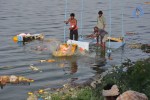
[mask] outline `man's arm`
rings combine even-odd
[[[66,21],[63,22],[67,24],[70,22],[70,18]]]

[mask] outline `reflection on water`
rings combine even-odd
[[[64,75],[66,75],[70,77],[69,79],[68,77],[68,83],[73,84],[71,85],[75,84],[78,79],[77,75],[76,77],[78,70],[78,63],[77,63],[79,59],[80,58],[76,56],[72,56],[70,57],[53,57],[58,63],[59,61],[58,65],[61,69],[62,67],[62,69],[64,73]]]
[[[73,74],[77,72],[78,68],[77,62],[76,61],[72,61],[71,64],[71,74]]]
[[[96,66],[101,67],[105,65],[106,63],[106,48],[101,46],[97,46],[96,49],[95,62]]]
[[[53,59],[54,59],[58,62],[59,62],[58,66],[63,69],[65,75],[66,74],[75,74],[78,70],[78,66],[77,62],[78,58],[77,56],[73,56],[69,57],[53,57]]]

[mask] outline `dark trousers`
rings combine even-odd
[[[101,36],[99,34],[96,38],[98,44],[99,42],[102,43],[102,41],[104,37],[105,36]]]
[[[96,38],[97,42],[98,44],[99,42],[99,34]]]
[[[70,39],[73,40],[79,41],[78,40],[78,30],[70,30]],[[73,38],[74,36],[74,39]]]

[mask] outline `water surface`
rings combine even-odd
[[[28,44],[24,46],[20,46],[12,41],[12,37],[17,34],[21,32],[30,33],[44,33],[46,38],[56,38],[63,41],[63,37],[64,25],[63,21],[65,20],[64,16],[65,12],[65,0],[0,0],[0,59],[0,75],[20,75],[31,78],[36,81],[29,86],[7,86],[2,90],[0,90],[0,100],[18,100],[25,100],[28,91],[32,91],[37,90],[41,88],[54,87],[58,87],[62,85],[67,82],[83,82],[97,74],[102,73],[98,69],[105,69],[110,68],[110,65],[119,64],[127,58],[131,59],[135,61],[142,58],[146,58],[150,56],[138,49],[129,49],[126,44],[124,50],[120,49],[113,51],[112,55],[113,59],[112,61],[107,60],[107,64],[106,65],[95,70],[91,64],[95,62],[95,56],[87,57],[83,56],[79,57],[63,58],[53,58],[50,53],[46,52],[34,52],[30,49],[35,45],[41,44],[41,42],[37,41]],[[124,32],[134,32],[138,34],[131,36],[125,35],[126,43],[150,43],[150,30],[149,32],[150,26],[149,22],[150,20],[150,12],[149,5],[144,5],[144,1],[131,0],[123,1],[124,21]],[[83,13],[83,36],[91,33],[96,23],[97,13],[99,10],[103,10],[107,22],[106,29],[109,33],[109,23],[110,19],[109,14],[109,0],[102,1],[100,0],[85,0],[84,4]],[[121,0],[113,0],[112,5],[112,26],[112,35],[117,37],[121,36],[121,10],[122,4]],[[67,18],[68,18],[70,13],[73,12],[75,13],[78,20],[78,25],[80,28],[81,22],[80,14],[81,10],[81,0],[76,0],[72,1],[68,1]],[[132,11],[139,5],[143,6],[144,11],[144,15],[139,18],[133,18]],[[33,64],[42,70],[42,72],[34,72],[28,68],[30,64]],[[42,59],[56,59],[56,63],[41,63],[38,61]],[[67,29],[67,38],[69,32]]]

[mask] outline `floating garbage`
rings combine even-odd
[[[45,62],[55,62],[55,60],[53,59],[49,59]]]
[[[43,62],[48,62],[51,63],[56,61],[53,59],[49,59],[47,60],[40,60],[41,64]]]
[[[30,69],[34,71],[38,71],[40,69],[34,66],[33,65],[32,63],[30,66]]]
[[[126,32],[127,35],[134,35],[138,33],[132,32]]]
[[[141,47],[141,49],[143,52],[150,53],[150,44],[143,44]]]
[[[37,34],[23,33],[21,33],[13,37],[13,41],[16,42],[20,41],[25,42],[29,42],[35,40],[43,40],[44,38],[44,34],[43,33]]]
[[[144,4],[150,4],[150,2],[144,2]]]
[[[140,49],[142,45],[141,43],[132,43],[127,45],[129,46],[127,47],[134,49]]]
[[[50,54],[57,50],[59,46],[61,43],[62,42],[56,39],[44,39],[41,43],[40,41],[40,45],[39,43],[37,44],[33,44],[30,49],[35,52],[46,53]]]
[[[41,64],[43,62],[46,62],[46,60],[40,60]]]
[[[39,69],[41,68],[38,68],[32,64],[29,66],[29,70],[30,69],[33,71],[38,71],[42,72],[43,71]]]
[[[21,76],[9,75],[11,76],[3,75],[5,76],[0,76],[0,85],[2,90],[4,86],[8,84],[16,84],[25,83],[23,84],[28,83],[30,85],[31,82],[35,82],[33,81],[35,80],[31,79]]]
[[[128,47],[134,49],[141,49],[143,52],[150,53],[150,44],[146,44],[138,43],[131,43],[133,44],[128,44]]]

